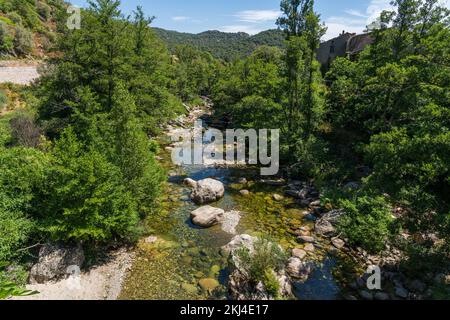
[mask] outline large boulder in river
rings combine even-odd
[[[225,213],[223,209],[211,207],[212,206],[203,206],[191,212],[191,218],[193,223],[198,226],[206,228],[212,227],[222,221],[224,213]]]
[[[52,244],[45,244],[40,250],[38,263],[33,266],[30,273],[30,282],[33,284],[42,284],[54,280],[58,280],[70,274],[70,269],[74,267],[79,268],[83,265],[85,257],[84,252],[81,246],[69,247]]]
[[[191,195],[191,199],[197,204],[201,205],[202,204],[206,204],[214,202],[220,200],[224,195],[225,191],[224,184],[220,181],[213,179],[210,178],[198,181],[195,186]]]
[[[196,188],[197,186],[197,182],[194,180],[190,178],[186,178],[184,181],[184,183],[187,187],[188,186],[192,188]]]

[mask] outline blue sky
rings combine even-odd
[[[137,5],[141,5],[147,14],[157,16],[153,26],[184,32],[197,33],[208,30],[218,30],[226,32],[236,32],[240,31],[252,34],[275,27],[276,18],[279,14],[279,0],[122,0],[122,9],[124,13],[130,13]],[[351,32],[360,32],[383,10],[389,8],[389,0],[316,0],[316,11],[320,13],[322,19],[329,28],[324,40],[334,37],[344,30]],[[72,0],[73,5],[86,6],[87,0]],[[445,0],[449,4],[450,0]]]

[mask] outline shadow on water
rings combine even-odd
[[[334,268],[336,267],[336,260],[332,257],[327,257],[321,265],[309,276],[308,280],[303,283],[298,282],[294,283],[294,293],[299,300],[335,300],[341,299],[341,290],[334,278],[332,273]]]

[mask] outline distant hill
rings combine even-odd
[[[246,56],[252,53],[258,46],[265,45],[282,47],[284,39],[282,31],[274,29],[265,31],[253,36],[246,33],[228,33],[217,31],[208,31],[197,34],[185,33],[175,31],[171,31],[159,28],[153,28],[157,35],[172,49],[177,45],[191,45],[202,50],[210,52],[214,57],[226,60],[230,60]]]

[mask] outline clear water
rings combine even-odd
[[[194,226],[190,219],[190,212],[199,207],[189,200],[190,189],[183,185],[183,180],[188,177],[197,180],[212,178],[222,181],[226,186],[226,191],[223,199],[211,205],[224,209],[225,211],[238,210],[242,212],[242,218],[236,233],[260,234],[269,235],[279,242],[287,250],[299,246],[292,231],[307,223],[296,218],[295,210],[302,210],[291,200],[287,199],[280,203],[272,199],[273,193],[282,193],[282,189],[256,183],[244,186],[237,185],[241,177],[256,181],[258,171],[250,169],[216,168],[197,166],[186,166],[182,168],[174,168],[168,161],[169,155],[165,154],[167,167],[172,171],[165,197],[166,213],[156,217],[150,217],[148,223],[152,233],[160,239],[157,244],[148,245],[141,243],[138,247],[136,260],[121,294],[121,299],[160,299],[164,300],[197,299],[227,299],[228,263],[220,254],[220,248],[231,240],[233,236],[222,231],[220,226],[205,229]],[[340,288],[332,273],[337,263],[325,250],[318,250],[315,258],[320,264],[306,283],[294,283],[295,294],[298,299],[312,300],[323,299],[327,300],[340,298]],[[198,280],[206,278],[214,279],[221,284],[213,293],[199,289]],[[244,197],[239,194],[239,190],[244,188],[251,191],[251,197]]]

